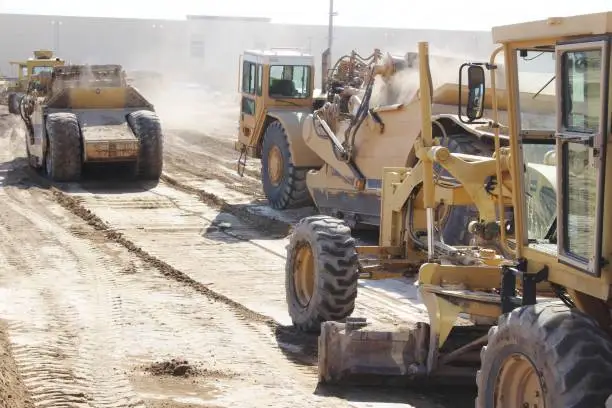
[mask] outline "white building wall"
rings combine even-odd
[[[274,24],[267,19],[190,16],[183,20],[154,20],[0,14],[0,73],[13,76],[7,61],[25,59],[31,56],[33,50],[44,48],[58,51],[58,55],[75,63],[119,63],[128,69],[146,69],[162,71],[166,76],[181,81],[197,82],[230,91],[237,89],[239,55],[245,48],[298,47],[314,55],[316,63],[316,85],[320,84],[321,54],[327,46],[327,27]],[[490,32],[461,32],[455,31],[341,27],[335,27],[333,59],[354,49],[364,56],[369,54],[376,48],[400,54],[416,50],[417,41],[430,41],[432,51],[442,50],[468,58],[486,58],[493,47]]]

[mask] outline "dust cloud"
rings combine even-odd
[[[237,126],[240,98],[237,91],[221,91],[200,83],[176,80],[170,75],[162,73],[162,79],[153,81],[142,81],[136,80],[130,83],[148,100],[152,103],[162,122],[162,126],[166,129],[198,132],[213,136],[235,137],[233,133]],[[130,71],[127,71],[128,79],[130,78]]]
[[[410,103],[415,97],[419,88],[418,58],[412,65],[396,73],[390,78],[386,80],[379,76],[375,78],[370,104],[373,107],[399,103],[406,104]],[[430,45],[429,50],[430,70],[432,78],[433,91],[444,84],[458,84],[459,74],[459,67],[466,62],[483,62],[488,61],[488,57],[481,57],[466,55],[461,55],[445,49],[437,49]],[[496,89],[505,89],[505,72],[503,64],[497,62],[496,79]],[[381,65],[389,61],[389,55],[404,55],[403,59],[407,61],[407,53],[389,53],[384,56]],[[491,86],[491,79],[487,76],[487,87]],[[417,53],[416,48],[408,52]],[[464,70],[464,82],[466,81]]]

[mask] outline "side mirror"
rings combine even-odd
[[[462,111],[462,72],[464,67],[468,67],[467,71],[468,81],[468,96],[466,114],[468,121],[467,123],[471,123],[478,119],[482,118],[484,114],[485,88],[485,69],[479,64],[472,64],[466,63],[461,66],[459,74],[459,114],[460,120],[463,116]]]
[[[482,118],[484,114],[485,81],[485,70],[480,66],[473,65],[468,68],[468,91],[467,114],[469,120],[472,121]]]

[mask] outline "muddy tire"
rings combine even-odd
[[[302,219],[296,226],[291,236],[287,249],[285,286],[288,310],[295,327],[302,331],[319,333],[322,321],[340,321],[351,315],[354,309],[357,292],[358,268],[358,258],[350,228],[341,220],[329,216],[317,215]]]
[[[470,245],[471,235],[468,231],[468,225],[470,221],[478,219],[478,209],[474,206],[454,206],[449,209],[446,221],[442,227],[441,236],[443,242],[449,245],[454,245],[461,246]],[[494,146],[486,143],[474,135],[466,134],[454,134],[440,140],[440,145],[447,147],[450,152],[467,154],[486,157],[492,157],[494,150]],[[438,164],[434,163],[434,172],[443,176],[450,177],[454,180],[449,172]]]
[[[272,208],[280,210],[284,209],[305,207],[314,204],[306,185],[306,174],[309,169],[299,169],[294,166],[286,133],[280,122],[274,121],[267,128],[264,135],[262,148],[261,171],[263,190]]]
[[[45,124],[48,142],[47,149],[45,156],[45,165],[47,174],[53,181],[62,181],[66,182],[79,180],[81,175],[82,161],[80,128],[76,115],[69,113],[52,113],[47,116]]]
[[[8,94],[7,104],[9,113],[13,114],[17,114],[17,111],[15,110],[16,104],[17,95],[13,92],[12,92]]]
[[[140,142],[140,148],[136,168],[136,175],[139,179],[146,180],[159,180],[162,173],[163,165],[163,135],[160,121],[156,113],[148,110],[142,110],[133,112],[128,115],[128,121],[135,135]]]
[[[476,402],[476,408],[505,408],[525,406],[536,406],[512,398],[512,395],[528,397],[536,392],[525,392],[526,388],[520,389],[516,386],[520,379],[522,361],[528,361],[538,369],[532,372],[534,381],[540,381],[542,397],[537,407],[574,408],[603,407],[607,398],[612,392],[612,343],[609,337],[594,320],[576,310],[571,310],[557,302],[519,308],[501,317],[498,325],[491,328],[489,332],[488,345],[481,350],[481,368],[477,375],[478,396]],[[506,389],[504,403],[496,403],[496,388],[499,381],[499,388]],[[514,385],[505,386],[503,373],[513,372]]]

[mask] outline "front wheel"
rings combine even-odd
[[[478,394],[475,408],[519,408],[523,407],[554,408],[577,408],[604,407],[606,400],[612,393],[612,343],[609,337],[594,320],[576,310],[570,310],[558,301],[519,308],[499,318],[499,325],[490,329],[488,343],[481,351],[481,368],[477,375]]]
[[[13,114],[17,114],[17,112],[15,108],[16,104],[17,97],[16,93],[12,92],[11,91],[8,95],[7,101],[8,109],[9,113]]]
[[[350,228],[341,220],[329,216],[317,215],[302,219],[294,229],[287,248],[286,269],[286,298],[289,310],[294,326],[305,332],[319,332],[322,321],[341,321],[353,313],[357,292],[358,268],[358,257]]]

